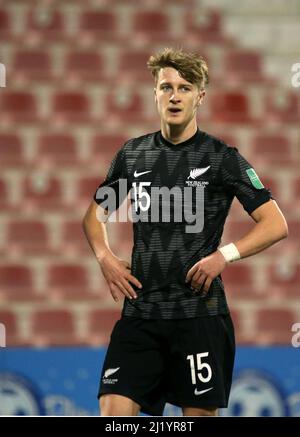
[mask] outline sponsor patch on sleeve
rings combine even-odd
[[[255,188],[260,189],[264,188],[264,186],[260,180],[258,176],[253,168],[249,168],[251,169],[247,169],[246,172],[252,184]]]

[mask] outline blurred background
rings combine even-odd
[[[231,407],[225,415],[300,415],[300,331],[300,254],[300,80],[295,77],[295,64],[300,63],[300,2],[296,0],[243,0],[239,2],[231,0],[66,0],[62,1],[0,0],[0,160],[0,324],[3,346],[6,327],[6,347],[0,348],[0,414],[97,414],[96,394],[103,356],[111,330],[120,313],[120,307],[114,303],[82,231],[81,222],[95,190],[105,175],[115,153],[126,139],[160,129],[154,103],[152,78],[145,65],[150,54],[166,46],[180,47],[202,54],[208,63],[211,77],[204,104],[199,113],[199,127],[235,146],[253,164],[265,186],[271,189],[289,224],[290,237],[261,254],[230,266],[224,274],[228,300],[235,323],[238,349]],[[120,257],[130,260],[132,230],[129,224],[109,224],[109,236],[112,248]],[[224,235],[223,243],[233,242],[252,226],[252,220],[235,201]],[[169,414],[178,414],[170,406]]]

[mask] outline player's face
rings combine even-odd
[[[176,69],[171,67],[167,67],[160,70],[155,90],[155,99],[160,117],[162,122],[169,125],[188,125],[190,121],[196,117],[197,108],[201,103],[206,91],[198,89],[197,85],[191,83],[182,78]]]

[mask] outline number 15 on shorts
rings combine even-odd
[[[202,352],[204,353],[200,353],[193,355],[188,355],[186,359],[190,361],[190,365],[192,384],[195,385],[197,384],[197,376],[202,383],[206,383],[209,382],[212,376],[212,370],[210,365],[204,360],[209,354],[209,352]]]

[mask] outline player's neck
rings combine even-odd
[[[161,125],[161,132],[163,137],[169,142],[175,145],[186,141],[194,136],[197,130],[197,125],[196,121],[187,126],[179,126]]]

